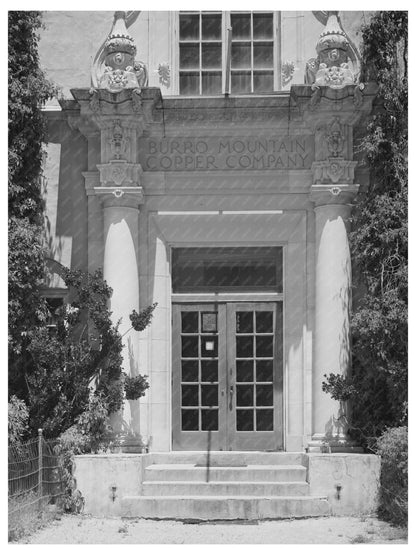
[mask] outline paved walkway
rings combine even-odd
[[[255,523],[216,523],[192,524],[173,521],[159,521],[94,518],[86,516],[65,515],[59,520],[55,520],[46,528],[39,531],[20,543],[41,544],[340,544],[363,543],[403,544],[407,542],[405,532],[375,518],[329,517],[295,520],[270,521]]]

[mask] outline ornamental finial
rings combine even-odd
[[[342,88],[348,85],[355,84],[356,78],[350,65],[356,56],[347,36],[340,23],[338,11],[329,11],[327,12],[313,12],[318,20],[325,23],[325,27],[319,37],[316,48],[317,54],[317,58],[312,58],[307,62],[305,79],[306,83],[311,85],[315,88],[322,86],[328,86],[332,88]]]
[[[141,87],[147,86],[148,77],[146,67],[143,62],[135,61],[136,49],[133,38],[129,33],[127,29],[127,12],[123,11],[115,11],[112,28],[107,38],[96,57],[93,69],[92,80],[94,87],[100,89],[106,89],[113,93],[119,92],[123,89],[138,89],[140,92]]]

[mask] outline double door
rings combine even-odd
[[[172,408],[173,450],[279,450],[283,448],[283,401],[282,388],[283,362],[282,303],[243,303],[173,304],[173,343]]]

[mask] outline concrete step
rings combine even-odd
[[[208,482],[178,481],[145,481],[142,485],[142,495],[147,496],[253,496],[306,496],[309,492],[309,485],[305,482],[256,482],[234,481],[228,482],[224,481]]]
[[[303,464],[304,453],[271,452],[261,452],[251,451],[247,452],[231,451],[226,452],[222,451],[212,451],[209,455],[209,460],[210,466],[236,466],[245,464],[266,465],[280,465]],[[206,452],[194,452],[180,451],[182,452],[158,453],[149,453],[148,458],[149,464],[189,464],[206,465],[208,457]]]
[[[172,519],[219,520],[247,520],[293,518],[326,516],[330,515],[330,507],[326,497],[296,496],[275,497],[241,496],[218,496],[214,497],[206,496],[128,496],[121,500],[122,517],[129,518]]]
[[[212,481],[224,481],[228,482],[235,481],[258,482],[298,482],[306,480],[306,468],[301,465],[255,465],[224,467],[210,467],[209,472],[209,479]],[[200,466],[196,466],[193,464],[153,464],[146,467],[144,481],[193,481],[202,482],[206,480],[207,474],[207,468]]]

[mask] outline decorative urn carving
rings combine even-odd
[[[135,60],[136,50],[134,40],[128,32],[126,24],[126,12],[122,11],[116,11],[114,15],[114,21],[110,34],[96,57],[93,69],[92,81],[94,89],[105,89],[113,93],[117,93],[124,89],[136,89],[140,93],[141,88],[147,86],[148,82],[148,74],[146,66],[143,62]]]
[[[336,89],[342,88],[348,85],[356,84],[356,76],[354,72],[353,62],[355,57],[353,49],[346,34],[340,25],[338,11],[328,11],[327,16],[326,27],[320,35],[316,48],[317,54],[317,58],[313,58],[308,61],[306,66],[305,81],[314,88],[325,86]]]

